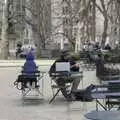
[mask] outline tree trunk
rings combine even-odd
[[[92,41],[95,41],[96,37],[96,5],[95,7],[96,3],[96,0],[93,0],[93,6],[92,11],[93,15],[92,20]]]
[[[41,44],[41,42],[38,38],[37,43],[37,55],[36,53],[37,58],[40,58],[40,52],[41,46],[40,48]],[[39,38],[40,38],[40,37],[39,36]]]
[[[2,26],[1,39],[1,46],[0,44],[1,52],[1,58],[4,59],[8,59],[9,53],[9,46],[8,33],[8,0],[5,0],[5,2],[3,6],[3,10],[2,21]]]
[[[108,21],[107,17],[105,17],[104,22],[104,29],[102,34],[102,38],[101,45],[103,49],[105,46],[105,44],[107,36],[108,23]]]

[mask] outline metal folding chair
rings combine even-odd
[[[56,97],[59,93],[61,91],[64,89],[65,93],[62,92],[62,93],[65,97],[69,94],[69,90],[71,85],[72,80],[69,80],[69,72],[57,72],[52,74],[51,85],[52,90],[53,94],[53,96],[49,103],[53,102]],[[63,84],[58,82],[57,80],[59,79],[59,81],[63,82]],[[54,90],[55,89],[58,91],[54,92]]]
[[[39,89],[40,87],[39,82],[42,78],[43,77],[43,73],[41,73],[41,72],[37,70],[38,71],[36,71],[33,73],[29,74],[29,75],[25,73],[22,71],[20,72],[22,72],[21,75],[19,75],[17,79],[14,83],[14,84],[18,90],[21,90],[23,96],[29,95],[28,94],[29,92],[33,90],[34,90],[39,94],[43,96],[43,93],[41,93]],[[43,88],[42,91],[43,92]]]

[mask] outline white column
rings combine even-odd
[[[63,48],[64,50],[64,43],[63,39],[61,39],[60,46],[61,51]]]

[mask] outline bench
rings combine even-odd
[[[120,75],[106,75],[104,76],[99,76],[100,80],[104,81],[115,80],[120,80]]]
[[[120,104],[120,96],[116,96],[108,95],[107,97],[106,95],[107,102],[106,100],[106,104],[108,108],[108,110],[112,110],[110,109],[115,108],[116,105],[116,108],[119,108]]]
[[[116,106],[116,108],[119,108],[120,103],[119,98],[120,100],[120,83],[114,84],[116,83],[109,83],[111,84],[104,85],[100,85],[96,86],[96,88],[92,91],[92,95],[93,99],[96,99],[96,110],[98,110],[98,104],[103,108],[105,109],[103,110],[110,110]],[[105,100],[105,104],[100,102],[99,100],[103,100],[101,99]]]

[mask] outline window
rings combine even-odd
[[[68,36],[69,32],[68,34],[68,29],[65,29],[64,27],[64,35],[67,36]]]
[[[67,6],[65,7],[63,7],[63,14],[69,14],[69,7]]]
[[[117,35],[117,28],[114,29],[115,35]]]
[[[67,18],[63,18],[63,25],[68,25],[69,23],[69,19]]]
[[[63,0],[63,2],[66,2],[68,0]]]

